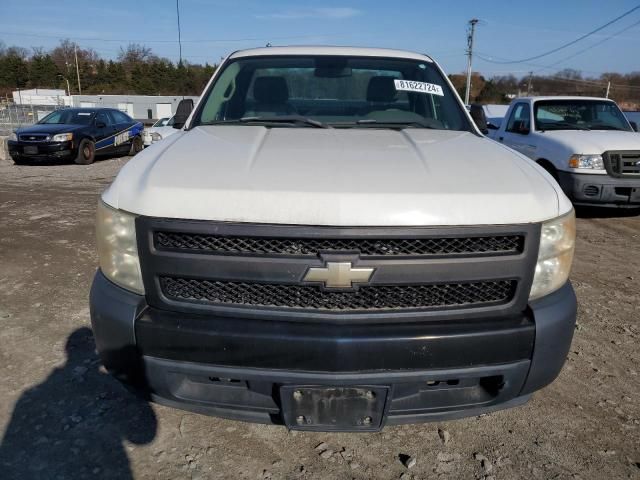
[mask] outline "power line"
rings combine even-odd
[[[605,83],[600,82],[593,80],[588,80],[562,77],[556,74],[545,77],[543,79],[562,81],[570,83],[581,83],[593,86],[606,87]],[[635,90],[640,90],[640,86],[632,85],[610,83],[611,87],[632,89]],[[495,72],[492,73],[531,73],[531,70],[522,70],[518,71],[504,70],[505,71]],[[476,51],[476,56],[482,60],[486,60],[484,56],[477,52]],[[549,68],[541,65],[528,63],[524,65],[535,66],[545,68]],[[589,73],[603,74],[607,72],[591,72]]]
[[[506,64],[523,63],[550,55],[573,45],[598,32],[629,15],[640,8],[640,5],[638,5],[626,12],[603,25],[569,42],[558,47],[538,55],[518,60],[497,61],[484,59],[489,62],[500,64]]]
[[[639,25],[640,25],[640,19],[630,25],[585,48],[578,51],[549,65],[543,65],[535,63],[524,63],[524,65],[534,66],[538,68],[537,72],[554,68],[554,67],[578,56],[592,49],[597,47],[614,38]],[[476,52],[476,55],[482,60],[491,63],[502,63],[500,62],[496,62],[486,56],[480,52]],[[602,72],[586,71],[590,73],[604,73]]]
[[[614,38],[618,36],[636,26],[640,25],[640,20],[635,22],[621,30],[585,48],[550,65],[541,69],[553,68],[559,64],[563,63],[584,53]]]
[[[484,53],[480,52],[476,52],[475,55],[483,61],[495,64],[496,63],[491,57]],[[546,69],[550,66],[531,62],[525,63],[521,63],[526,66],[532,67],[536,67],[540,70]],[[515,73],[526,73],[530,71],[530,69],[522,70],[517,71],[505,70],[501,72],[508,73],[510,72]],[[596,71],[583,69],[580,69],[582,72],[596,74],[601,74],[605,72],[600,71]],[[493,57],[496,58],[504,58],[502,57]]]

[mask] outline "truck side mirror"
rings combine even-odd
[[[473,104],[470,107],[470,114],[476,125],[480,131],[484,134],[488,134],[488,127],[486,117],[483,109],[481,105]]]
[[[632,121],[629,122],[632,128],[635,132],[638,132],[638,124],[636,122]]]
[[[192,99],[182,99],[179,103],[175,114],[173,118],[174,120],[173,127],[177,129],[181,129],[185,124],[194,107],[194,103]]]

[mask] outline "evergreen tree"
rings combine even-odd
[[[57,67],[52,58],[49,54],[36,54],[30,59],[29,66],[29,86],[33,88],[56,88],[59,86],[60,80]]]

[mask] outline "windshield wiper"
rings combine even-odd
[[[590,129],[595,130],[609,130],[628,131],[611,125],[601,124],[596,124],[594,125],[590,125]]]
[[[330,126],[322,122],[306,117],[299,115],[285,115],[281,116],[251,116],[243,117],[238,119],[224,120],[203,123],[200,125],[213,125],[236,124],[267,123],[283,123],[305,125],[317,128],[331,128]]]
[[[437,128],[424,122],[412,120],[410,121],[380,121],[373,119],[362,119],[352,123],[347,123],[335,124],[335,126],[345,127],[356,126],[362,126],[366,127],[368,126],[386,128],[411,128],[409,127],[420,128],[435,129]]]

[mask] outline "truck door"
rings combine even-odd
[[[529,104],[525,102],[520,102],[515,104],[507,121],[503,131],[499,131],[497,140],[531,158],[535,158],[535,146],[530,136],[531,130],[531,113]]]

